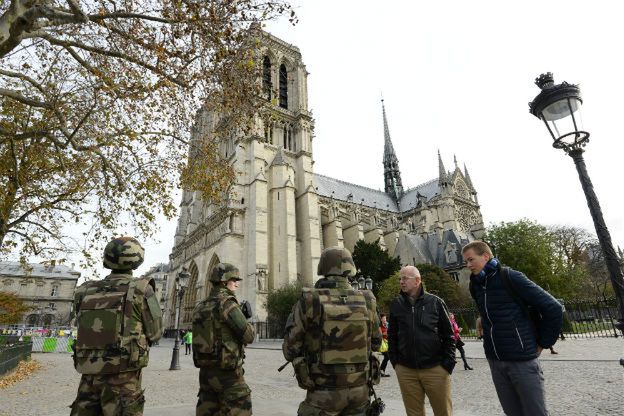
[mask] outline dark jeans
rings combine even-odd
[[[498,397],[504,412],[508,416],[548,416],[545,400],[544,381],[543,373],[540,366],[537,357],[536,359],[525,361],[500,361],[488,359],[493,381],[495,386]]]
[[[185,346],[185,354],[187,354],[191,353],[192,345],[193,344],[186,343]]]
[[[384,352],[383,354],[382,352],[383,358],[383,360],[380,367],[380,370],[385,372],[387,365],[389,361],[389,354],[388,352]]]

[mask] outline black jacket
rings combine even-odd
[[[499,263],[494,268],[486,273],[471,276],[474,298],[476,302],[481,316],[484,333],[484,346],[485,354],[488,359],[507,361],[518,361],[529,360],[537,357],[537,345],[541,345],[545,350],[554,345],[561,330],[563,319],[562,307],[552,296],[530,280],[521,272],[509,269],[509,277],[518,296],[527,304],[537,309],[541,317],[539,327],[536,328],[523,309],[514,299],[503,283],[502,271]]]
[[[400,364],[407,367],[418,369],[431,368],[441,364],[450,374],[455,366],[455,342],[447,308],[443,300],[436,296],[425,292],[421,286],[420,293],[412,306],[408,295],[403,292],[393,300],[390,306],[388,332],[389,357],[393,366]]]

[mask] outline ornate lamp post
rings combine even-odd
[[[172,355],[171,364],[169,370],[180,370],[179,359],[179,344],[180,346],[179,328],[180,310],[185,290],[187,286],[190,276],[186,268],[182,268],[182,269],[177,276],[174,289],[177,293],[177,302],[175,324],[175,331],[176,335]]]
[[[624,276],[611,240],[610,234],[603,218],[600,206],[588,173],[583,156],[584,148],[588,142],[590,134],[582,129],[581,109],[582,101],[579,87],[565,82],[555,85],[553,76],[551,72],[538,76],[535,82],[542,90],[529,105],[532,114],[543,121],[554,141],[553,147],[563,150],[574,160],[582,187],[584,191],[600,244],[603,251],[605,260],[617,301],[619,312],[619,317],[617,327],[624,335]]]

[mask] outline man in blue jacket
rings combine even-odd
[[[555,344],[563,322],[562,307],[553,297],[526,277],[523,273],[510,269],[504,269],[493,255],[489,246],[482,242],[471,242],[462,249],[464,261],[472,273],[470,279],[471,293],[480,312],[483,328],[484,349],[491,371],[492,377],[502,408],[507,416],[536,416],[549,415],[545,403],[544,378],[538,359],[543,349],[548,349]],[[539,316],[539,322],[534,322],[530,315]],[[533,308],[537,313],[533,314],[529,313],[529,308]]]

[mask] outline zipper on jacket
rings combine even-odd
[[[521,347],[524,352],[524,350],[525,348],[517,327],[515,323],[514,324],[515,330],[517,335],[520,342]]]
[[[489,312],[487,308],[487,282],[488,280],[486,275],[485,279],[484,292],[484,306],[488,320],[489,321],[491,326],[490,329],[490,335],[492,344],[494,351],[495,355],[500,362],[500,358],[498,355],[495,345],[493,335],[493,324],[489,315]]]

